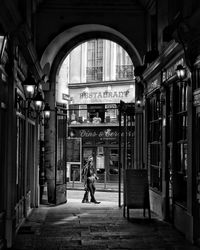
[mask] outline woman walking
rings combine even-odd
[[[92,202],[96,204],[98,204],[101,202],[96,201],[95,196],[94,196],[96,188],[95,186],[95,182],[98,178],[95,173],[94,168],[93,161],[93,157],[89,157],[87,162],[83,170],[83,175],[85,190],[84,196],[82,202],[83,203],[88,203],[89,201],[88,197],[90,192],[91,199],[90,202]]]

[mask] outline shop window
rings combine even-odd
[[[200,142],[199,140],[195,140],[195,149],[196,147],[195,153],[196,169],[196,173],[197,177],[196,182],[197,198],[197,199],[200,204]],[[200,138],[200,112],[198,112],[196,113],[195,126],[195,134],[196,138]]]
[[[192,80],[194,88],[195,89],[196,89],[200,88],[200,68],[196,68],[193,72],[192,76]]]
[[[69,120],[71,123],[72,124],[76,124],[78,122],[79,116],[79,106],[77,105],[70,105],[69,110]]]
[[[118,112],[117,105],[115,104],[105,104],[105,122],[117,123],[116,122],[118,121],[117,116],[118,118]]]
[[[187,143],[187,129],[188,125],[187,106],[187,91],[188,87],[186,83],[180,82],[178,82],[176,88],[176,93],[178,97],[174,99],[175,113],[176,117],[175,118],[177,123],[176,128],[176,141],[177,145],[176,164],[175,168],[177,185],[175,186],[177,187],[175,191],[176,193],[177,201],[181,202],[182,204],[186,203],[187,197]]]
[[[162,191],[162,179],[161,158],[161,144],[162,126],[161,111],[161,107],[160,94],[161,93],[157,92],[150,98],[149,103],[149,110],[148,115],[149,113],[148,121],[149,119],[148,144],[148,148],[149,152],[148,159],[149,157],[150,175],[150,186],[154,189],[158,191]]]
[[[112,175],[118,175],[118,150],[116,149],[112,149],[110,150],[109,159],[109,174]]]
[[[33,124],[29,122],[28,125],[28,145],[27,152],[28,150],[27,168],[26,185],[26,189],[28,192],[31,188],[31,178],[32,172],[31,172],[34,167],[34,142],[33,144],[34,140],[34,130],[35,128]]]
[[[73,125],[78,124],[84,124],[88,123],[92,124],[107,123],[118,123],[118,112],[117,105],[115,104],[94,104],[80,105],[76,105],[72,104],[74,105],[69,105],[69,120],[68,118],[69,123]]]
[[[99,104],[101,105],[94,105],[90,104],[92,105],[88,105],[88,115],[90,122],[95,123],[93,124],[102,123],[104,122],[105,112],[105,107],[104,103],[103,105]]]
[[[101,175],[105,173],[105,169],[97,169],[97,175]]]
[[[0,173],[0,212],[5,208],[4,205],[5,207],[3,196],[4,198],[5,189],[4,191],[5,185],[5,165],[6,147],[6,128],[7,130],[6,122],[6,110],[4,109],[0,109],[0,145],[0,160],[1,164]]]
[[[23,117],[18,116],[17,119],[17,151],[16,174],[16,197],[17,203],[24,195],[24,189],[25,171],[25,164],[24,160],[25,148],[25,121],[23,118]]]

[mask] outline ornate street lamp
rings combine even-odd
[[[22,85],[24,89],[25,96],[27,100],[31,100],[33,97],[35,93],[35,89],[37,85],[37,82],[36,84],[35,80],[32,75],[29,74],[27,78],[26,78],[24,82],[22,82]]]
[[[139,109],[142,105],[142,100],[138,98],[136,101],[136,105]]]
[[[50,116],[51,112],[50,107],[48,103],[46,103],[43,111],[44,113],[44,118],[45,120],[49,120],[50,118]]]
[[[184,79],[186,75],[186,70],[180,63],[178,66],[177,64],[176,73],[177,75],[180,80]]]
[[[44,104],[44,99],[41,92],[39,90],[36,95],[33,99],[33,100],[35,107],[36,112],[41,112],[43,108]]]

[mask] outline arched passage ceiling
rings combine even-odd
[[[125,42],[121,44],[132,48],[135,53],[137,64],[141,63],[140,57],[141,59],[146,52],[147,48],[146,25],[146,16],[148,11],[151,15],[155,10],[155,0],[83,0],[38,0],[37,4],[38,4],[35,12],[36,28],[36,46],[38,54],[41,59],[42,67],[44,67],[44,57],[49,54],[48,62],[51,64],[53,59],[60,48],[64,45],[64,41],[66,42],[75,37],[82,34],[95,31],[99,32],[103,31],[105,36],[106,33],[112,35],[114,40],[118,39]],[[83,29],[90,26],[91,30]],[[53,43],[55,47],[51,47]]]
[[[141,59],[136,49],[132,44],[127,38],[117,31],[111,28],[101,25],[94,24],[92,25],[82,25],[76,26],[72,28],[61,33],[52,40],[45,50],[42,56],[40,63],[43,70],[45,74],[49,75],[52,65],[55,59],[59,62],[55,63],[58,64],[62,59],[73,47],[82,42],[91,38],[101,37],[102,38],[107,38],[114,41],[119,43],[124,47],[131,57],[135,65],[141,64]]]
[[[82,6],[86,7],[86,6],[90,5],[91,8],[92,3],[96,5],[97,2],[100,2],[101,6],[106,5],[112,5],[113,7],[113,4],[117,6],[125,6],[129,7],[131,6],[137,8],[140,6],[150,13],[150,14],[154,14],[156,10],[156,0],[135,0],[137,1],[131,0],[114,0],[116,1],[109,0],[111,1],[107,0],[101,1],[103,0],[98,1],[92,0],[94,1],[89,0],[85,1],[78,0],[60,0],[37,0],[38,6],[44,8],[57,8],[61,5],[64,5],[69,8],[75,6],[76,8],[80,8]]]

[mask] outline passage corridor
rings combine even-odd
[[[160,220],[156,215],[152,214],[152,219],[144,218],[142,210],[130,210],[130,221],[123,217],[123,209],[118,208],[117,197],[117,193],[113,192],[96,192],[96,199],[102,202],[99,204],[88,203],[90,204],[80,203],[84,192],[80,190],[70,190],[68,193],[68,202],[62,205],[56,206],[43,205],[33,211],[29,217],[22,226],[18,232],[15,243],[12,249],[17,250],[63,250],[67,249],[74,250],[103,250],[133,249],[174,250],[184,249],[187,250],[194,250],[199,249],[186,241],[182,235],[169,224]]]

